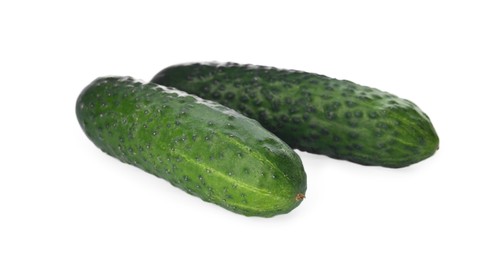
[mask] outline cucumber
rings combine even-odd
[[[260,122],[263,126],[275,134],[295,149],[329,156],[333,158],[342,159],[365,165],[374,165],[395,168],[403,167],[416,163],[433,155],[439,146],[439,138],[428,116],[413,103],[386,92],[377,89],[359,85],[347,80],[340,80],[317,74],[300,71],[279,69],[270,67],[229,63],[192,63],[172,66],[161,71],[153,78],[152,82],[170,86],[204,98],[216,101]]]
[[[231,211],[248,216],[270,217],[289,212],[300,204],[306,190],[306,175],[300,158],[289,146],[265,129],[257,122],[215,102],[207,101],[180,91],[151,83],[146,84],[129,77],[102,77],[95,80],[82,91],[76,102],[76,114],[81,127],[89,139],[101,150],[125,163],[133,165],[145,171],[168,181],[173,185],[208,202],[216,204]]]

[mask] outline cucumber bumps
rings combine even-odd
[[[268,217],[289,212],[300,204],[306,190],[306,176],[300,159],[296,153],[282,141],[266,130],[257,122],[219,104],[201,99],[183,92],[152,83],[146,84],[136,81],[129,77],[104,77],[97,79],[84,89],[76,102],[76,112],[79,123],[90,140],[103,151],[125,163],[133,165],[158,177],[166,179],[173,185],[206,201],[214,203],[234,212],[245,215]]]
[[[291,70],[285,70],[268,67],[230,63],[195,63],[172,66],[163,70],[153,78],[152,82],[174,87],[192,94],[221,103],[259,121],[263,126],[275,134],[294,148],[309,152],[327,155],[334,158],[347,160],[365,165],[375,165],[396,168],[407,166],[432,156],[439,147],[439,139],[428,116],[413,103],[392,94],[344,80],[338,80],[321,75]]]

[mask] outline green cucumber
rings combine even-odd
[[[302,202],[306,188],[306,177],[302,163],[297,154],[286,144],[264,128],[259,123],[215,102],[206,101],[181,91],[151,83],[146,84],[127,77],[103,77],[95,80],[82,91],[76,103],[76,112],[79,123],[90,140],[103,151],[125,163],[133,165],[168,181],[173,185],[208,202],[214,203],[236,213],[251,216],[269,217],[290,212]]]
[[[291,70],[286,70],[269,67],[231,63],[193,63],[172,66],[161,71],[151,81],[173,87],[204,98],[216,101],[260,122],[263,126],[289,144],[292,148],[313,153],[323,154],[334,158],[347,160],[365,165],[375,165],[396,168],[407,166],[432,156],[439,147],[439,138],[428,116],[413,103],[392,94],[344,80],[340,80],[317,74]]]

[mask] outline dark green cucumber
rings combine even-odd
[[[278,69],[271,67],[244,65],[233,63],[192,63],[172,66],[161,71],[153,78],[152,82],[174,87],[192,94],[221,103],[259,121],[263,126],[275,134],[294,148],[309,152],[327,155],[334,158],[347,160],[365,165],[376,165],[395,168],[407,166],[420,161],[433,155],[439,146],[439,139],[428,116],[413,103],[392,94],[344,80],[340,80],[321,75],[299,71]]]
[[[206,201],[214,203],[234,212],[245,215],[268,217],[289,212],[301,203],[306,189],[306,177],[300,158],[289,146],[265,129],[256,121],[214,102],[204,100],[181,91],[151,83],[145,84],[128,77],[105,77],[97,79],[84,89],[77,100],[76,109],[77,118],[84,132],[95,145],[108,154],[124,162],[135,166],[158,177],[166,179],[173,185]]]

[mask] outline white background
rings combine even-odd
[[[486,9],[477,1],[255,1],[156,1],[152,4],[144,1],[34,1],[7,1],[0,2],[0,161],[0,259],[332,259],[486,259],[486,216],[485,117],[484,98],[486,63]],[[160,179],[113,159],[99,151],[83,134],[75,116],[75,100],[82,89],[99,75],[129,75],[146,81],[164,67],[183,62],[213,60],[257,64],[314,72],[382,89],[414,101],[430,116],[440,136],[440,150],[430,159],[403,169],[367,167],[300,152],[308,177],[307,199],[289,214],[267,219],[240,216],[186,194]]]

